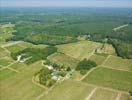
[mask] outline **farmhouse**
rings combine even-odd
[[[52,65],[46,65],[44,66],[50,70],[53,70],[54,69]]]

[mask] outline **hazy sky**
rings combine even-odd
[[[13,7],[19,7],[17,6],[22,7],[132,7],[132,0],[0,0],[0,6]]]

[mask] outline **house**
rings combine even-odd
[[[54,69],[52,65],[46,65],[44,66],[50,70],[53,70]]]
[[[56,81],[60,78],[57,76],[52,76],[52,78],[51,79]]]
[[[20,55],[17,56],[17,61],[20,61],[22,56]]]

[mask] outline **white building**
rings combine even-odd
[[[46,65],[44,66],[50,70],[53,70],[54,69],[52,65]]]

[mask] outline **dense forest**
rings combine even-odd
[[[132,58],[132,28],[132,9],[130,8],[123,9],[121,8],[84,8],[33,8],[16,8],[18,9],[12,8],[2,8],[0,18],[1,16],[0,23],[3,24],[8,23],[10,22],[14,24],[15,24],[15,30],[17,30],[13,33],[13,37],[7,39],[7,41],[11,40],[15,41],[20,40],[27,41],[36,44],[43,44],[54,45],[68,43],[77,41],[77,37],[81,35],[90,35],[89,40],[101,42],[106,38],[108,38],[112,41],[109,41],[115,48],[118,56],[120,56],[124,58]],[[120,29],[116,31],[112,30],[115,28],[126,24],[128,24],[128,26],[124,28]]]

